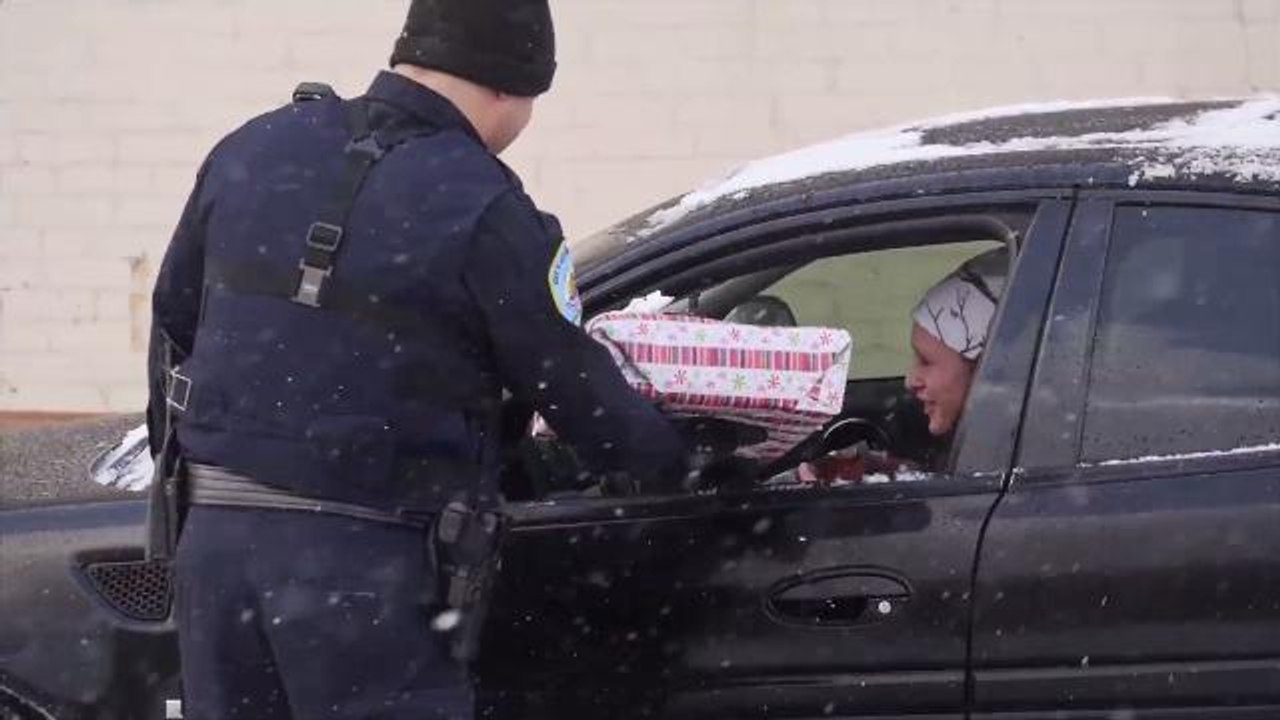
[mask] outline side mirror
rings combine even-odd
[[[123,490],[141,492],[149,488],[154,472],[154,466],[149,448],[147,428],[144,424],[127,433],[119,443],[100,454],[91,462],[87,472],[89,479],[93,482],[103,486]]]

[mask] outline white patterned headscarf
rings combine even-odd
[[[1008,254],[1006,248],[998,248],[971,258],[929,290],[912,313],[913,320],[931,335],[967,359],[974,360],[984,351],[988,332],[1000,296],[1003,292],[1008,271]]]

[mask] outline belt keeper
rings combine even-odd
[[[342,241],[345,232],[342,227],[328,223],[316,221],[312,223],[308,230],[306,241],[307,247],[329,254],[336,252]]]
[[[183,375],[175,368],[169,371],[169,383],[166,394],[166,403],[177,410],[186,412],[192,385],[190,378]]]
[[[316,308],[320,306],[319,300],[325,281],[331,274],[331,269],[325,268],[318,268],[300,261],[299,266],[301,273],[298,287],[293,298],[294,302],[311,307]]]

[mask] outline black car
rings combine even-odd
[[[589,717],[1280,718],[1280,97],[1206,103],[1054,106],[956,118],[864,136],[759,163],[576,245],[585,303],[593,314],[661,290],[682,311],[720,318],[763,297],[784,302],[799,323],[848,328],[856,346],[841,420],[854,420],[875,447],[933,470],[822,487],[771,481],[783,467],[690,495],[611,498],[584,493],[547,453],[513,453],[504,480],[511,526],[477,667],[488,717]],[[167,569],[142,560],[144,503],[138,495],[72,478],[51,488],[30,483],[48,467],[32,461],[16,480],[6,467],[0,568],[0,718],[161,717],[179,696]],[[939,448],[903,385],[910,311],[922,291],[965,258],[1000,244],[1012,249],[1013,265],[961,422],[950,441]],[[74,436],[48,451],[60,461],[91,454],[92,439]],[[92,427],[112,445],[134,417]],[[26,447],[44,441],[31,433],[7,438]],[[818,435],[811,455],[836,448]]]

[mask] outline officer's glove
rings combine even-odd
[[[767,431],[761,428],[723,419],[704,417],[672,419],[686,447],[685,455],[671,467],[657,468],[645,473],[617,472],[606,474],[600,479],[599,492],[602,496],[619,497],[688,493],[718,490],[746,490],[753,485],[759,473],[755,461],[733,455],[738,449],[763,442],[767,439]]]
[[[768,438],[767,430],[759,427],[717,418],[695,417],[674,421],[689,447],[688,468],[685,485],[686,491],[728,490],[733,491],[747,490],[755,483],[757,472],[756,462],[734,455],[738,449],[763,442]]]
[[[645,495],[670,495],[690,492],[689,479],[692,475],[687,458],[680,457],[666,467],[630,472],[620,471],[607,473],[601,476],[597,487],[600,495],[612,497],[627,497]]]

